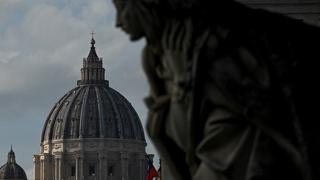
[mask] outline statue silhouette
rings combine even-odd
[[[316,62],[320,60],[320,29],[303,23],[303,22],[265,11],[252,9],[234,1],[228,0],[113,0],[117,10],[117,26],[129,34],[131,40],[135,41],[145,37],[146,43],[143,52],[142,63],[151,88],[150,94],[145,100],[149,110],[147,126],[148,132],[173,179],[180,180],[299,180],[315,180],[320,178],[320,144],[317,118],[319,91],[316,84],[319,80],[318,67]],[[171,177],[161,177],[166,180]]]

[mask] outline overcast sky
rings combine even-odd
[[[83,57],[87,57],[90,47],[90,32],[94,29],[96,42],[96,49],[99,56],[103,57],[106,70],[106,78],[110,81],[110,86],[120,92],[132,103],[145,126],[146,110],[142,100],[148,91],[148,86],[141,67],[140,53],[144,43],[143,41],[132,43],[124,33],[114,27],[115,10],[110,0],[9,0],[0,0],[0,164],[4,164],[7,159],[7,154],[12,143],[19,164],[24,168],[29,178],[33,178],[31,174],[32,170],[32,155],[39,153],[40,136],[45,119],[55,102],[69,90],[76,86],[76,82],[80,77],[80,71]],[[156,153],[148,142],[147,153]]]

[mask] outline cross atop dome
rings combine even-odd
[[[90,33],[92,37],[92,39],[94,39],[94,35],[97,34],[93,31]]]
[[[94,37],[92,36],[96,33],[92,32],[90,33],[92,37],[91,42],[91,48],[89,54],[87,58],[88,61],[99,61],[99,58],[96,52],[95,47],[96,46],[94,46],[96,42],[95,41]]]
[[[89,34],[91,34],[91,44],[93,48],[95,43],[94,36],[96,33],[93,31]]]

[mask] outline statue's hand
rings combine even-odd
[[[173,94],[173,98],[178,99],[182,98],[184,89],[188,82],[191,70],[190,69],[190,56],[192,49],[191,45],[192,43],[192,35],[193,29],[192,24],[190,20],[182,21],[178,21],[174,20],[166,26],[163,34],[161,44],[162,44],[163,54],[161,61],[162,61],[163,73],[166,77],[166,78],[170,80],[171,84],[171,93]]]
[[[191,85],[193,69],[197,60],[199,56],[200,50],[204,45],[208,38],[209,34],[209,30],[205,30],[200,36],[195,36],[194,29],[194,25],[191,19],[187,19],[183,21],[174,20],[166,26],[162,36],[162,40],[161,42],[163,51],[163,55],[161,61],[166,77],[172,81],[172,92],[175,98],[181,99],[185,93],[184,91]]]
[[[187,22],[173,21],[166,26],[162,36],[162,40],[163,56],[162,61],[164,69],[165,67],[169,71],[171,76],[172,76],[174,81],[179,81],[178,79],[183,77],[185,75],[187,68],[187,63],[190,59],[189,55],[191,50],[192,35],[193,29],[191,22],[187,20]]]

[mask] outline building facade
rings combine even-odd
[[[33,156],[35,180],[141,180],[145,180],[146,176],[146,154],[145,150],[146,144],[144,133],[140,120],[136,112],[127,99],[118,92],[110,87],[108,82],[105,78],[105,70],[103,67],[102,59],[97,56],[95,48],[95,41],[92,37],[91,44],[91,49],[87,58],[83,59],[83,66],[81,70],[81,80],[78,81],[76,87],[65,94],[54,106],[49,114],[44,126],[41,139],[41,148],[40,153]]]

